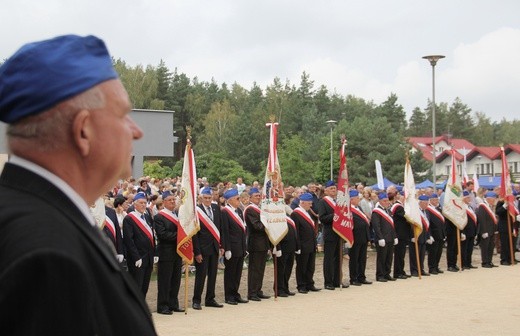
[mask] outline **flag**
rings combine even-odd
[[[285,209],[284,194],[283,186],[277,152],[277,131],[278,123],[271,122],[265,125],[270,128],[270,143],[268,160],[262,193],[261,209],[260,218],[265,227],[266,232],[272,244],[277,245],[284,237],[288,231]]]
[[[447,218],[457,227],[461,230],[467,225],[467,216],[466,212],[467,206],[463,201],[462,188],[460,180],[456,172],[455,150],[452,148],[452,161],[451,168],[445,191],[444,202],[442,209],[443,215]]]
[[[473,177],[474,189],[473,189],[475,193],[478,192],[478,191],[480,187],[477,176],[476,172],[475,174],[474,172]]]
[[[465,187],[470,180],[466,170],[466,152],[465,148],[463,149],[464,153],[464,162],[462,168],[463,173],[462,176],[463,180],[463,184]]]
[[[519,213],[515,206],[514,201],[514,197],[512,194],[511,180],[510,176],[508,163],[506,157],[505,152],[503,147],[501,147],[502,170],[501,181],[500,196],[508,205],[508,211],[511,216],[515,219]]]
[[[196,174],[194,154],[189,139],[188,140],[185,151],[183,168],[181,180],[180,205],[178,211],[179,223],[177,238],[177,252],[186,263],[191,264],[193,263],[193,246],[191,237],[197,233],[200,229],[200,226],[196,209],[196,201],[197,195]]]
[[[422,230],[422,225],[421,212],[418,201],[416,197],[416,191],[414,178],[413,173],[410,162],[407,158],[404,173],[404,188],[403,186],[405,201],[404,199],[404,203],[405,217],[408,222],[413,225],[414,231],[414,236],[417,237],[421,234]]]
[[[333,225],[333,230],[343,239],[347,242],[349,246],[352,246],[354,242],[353,229],[353,219],[350,205],[349,184],[346,155],[345,153],[346,139],[342,138],[342,146],[340,152],[340,164],[338,180],[338,190],[336,202],[336,206],[334,210]]]
[[[379,160],[375,160],[376,173],[377,181],[377,185],[380,191],[381,190],[385,190],[384,182],[381,164]]]

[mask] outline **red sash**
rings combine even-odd
[[[114,238],[114,241],[116,241],[115,225],[114,224],[111,219],[107,216],[105,216],[105,227],[107,227],[111,233]]]
[[[477,219],[476,215],[473,210],[468,207],[466,210],[468,217],[470,217],[473,221],[475,226],[477,226]]]
[[[294,230],[296,230],[296,226],[294,221],[288,216],[286,216],[287,223],[291,225],[292,226]]]
[[[222,212],[223,211],[227,212],[230,217],[232,218],[236,225],[240,227],[244,232],[245,234],[246,230],[246,227],[243,221],[238,215],[235,211],[231,210],[228,206],[226,206],[222,208]]]
[[[426,232],[427,231],[429,230],[429,222],[424,213],[421,212],[421,221]]]
[[[402,207],[402,204],[401,204],[397,202],[393,204],[391,208],[392,215],[395,215],[395,211],[396,212],[398,207]]]
[[[445,223],[445,219],[443,215],[434,207],[430,205],[428,205],[427,209],[431,214],[435,215],[438,219],[442,221],[442,223]]]
[[[478,206],[480,207],[480,206],[484,207],[484,208],[493,221],[495,225],[497,224],[498,220],[495,214],[494,214],[486,203],[482,203]]]
[[[351,211],[360,217],[369,225],[369,220],[367,216],[361,211],[355,207],[353,206],[351,206]]]
[[[220,246],[220,234],[218,229],[215,225],[214,223],[200,207],[197,207],[197,212],[199,219],[213,236],[215,239],[219,244]]]
[[[253,203],[251,203],[244,209],[243,214],[244,212],[244,216],[245,218],[245,213],[250,209],[252,209],[257,212],[260,213],[261,213],[261,211],[259,207]]]
[[[377,207],[372,211],[377,213],[382,217],[394,228],[394,224],[393,220],[389,214],[385,211],[382,209],[378,207]]]
[[[309,223],[313,229],[314,231],[315,227],[315,224],[311,217],[310,216],[307,211],[300,207],[297,208],[292,211],[296,213],[297,213]]]
[[[165,217],[170,221],[176,225],[178,228],[180,224],[179,219],[174,217],[169,213],[164,210],[164,209],[159,212],[159,213]]]
[[[336,205],[336,204],[333,199],[329,196],[325,196],[324,198],[323,196],[323,200],[333,209],[335,209]]]
[[[150,230],[148,230],[141,221],[134,213],[131,213],[127,215],[130,216],[142,232],[148,237],[150,241],[152,246],[155,246],[155,244],[153,236],[151,232],[151,227]]]

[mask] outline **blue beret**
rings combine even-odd
[[[206,187],[202,189],[200,193],[203,195],[212,195],[212,191],[211,188],[207,187]]]
[[[497,193],[496,193],[492,191],[488,191],[484,196],[486,197],[484,198],[496,198],[498,197]]]
[[[434,193],[428,198],[432,199],[430,198],[438,198],[438,195],[435,193]]]
[[[331,180],[330,180],[326,182],[325,187],[326,188],[334,186],[336,186],[335,182]]]
[[[388,197],[386,193],[384,192],[382,192],[378,194],[378,199],[380,200],[384,199],[388,199]]]
[[[463,196],[465,197],[470,195],[469,191],[465,190],[463,192]]]
[[[420,201],[427,201],[431,198],[427,195],[423,195],[425,194],[421,195],[418,197],[419,202]]]
[[[93,36],[82,37],[74,35],[65,35],[42,41],[27,44],[23,46],[0,67],[0,120],[7,123],[13,123],[25,117],[38,114],[103,82],[118,77],[112,65],[112,60],[103,41]]]
[[[174,196],[173,195],[170,191],[166,191],[162,193],[161,196],[163,200],[170,196]]]
[[[251,188],[249,191],[249,195],[251,195],[256,193],[260,193],[259,189],[255,187]]]
[[[140,199],[144,199],[146,200],[147,198],[145,194],[145,193],[140,192],[135,195],[133,200],[135,201]]]
[[[355,189],[351,189],[349,192],[349,196],[352,198],[353,197],[357,197],[359,196],[359,192]]]
[[[238,196],[238,192],[237,189],[227,189],[229,190],[225,191],[223,195],[226,200],[227,200],[233,197]]]
[[[304,193],[299,197],[300,201],[311,201],[313,200],[313,196],[310,193],[306,192]]]

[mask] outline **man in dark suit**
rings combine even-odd
[[[366,280],[365,269],[366,269],[367,251],[368,243],[370,235],[369,227],[370,223],[368,218],[358,206],[360,201],[358,190],[352,189],[349,193],[351,205],[351,210],[353,218],[354,226],[353,232],[354,236],[354,242],[349,252],[349,261],[350,283],[352,285],[359,286],[363,284],[371,284],[372,282]]]
[[[483,203],[479,204],[476,213],[478,226],[477,233],[480,244],[482,267],[487,268],[497,267],[492,262],[494,246],[494,233],[497,229],[498,220],[495,213],[495,207],[497,198],[497,194],[495,192],[489,191],[484,196],[485,198]]]
[[[501,198],[497,201],[496,206],[496,214],[498,219],[498,223],[497,225],[500,243],[500,265],[510,266],[515,261],[510,259],[512,254],[514,257],[514,248],[511,252],[511,246],[509,242],[509,236],[513,237],[514,223],[516,219],[511,216],[508,210],[508,202]],[[509,217],[510,224],[508,227],[508,218]]]
[[[305,294],[311,291],[318,291],[321,289],[316,287],[313,278],[315,270],[316,246],[316,232],[315,223],[312,218],[310,212],[312,205],[312,195],[308,193],[301,194],[299,207],[295,209],[290,216],[295,223],[300,250],[300,254],[296,255],[297,266],[296,267],[296,274],[297,288],[299,293]]]
[[[394,254],[393,277],[397,279],[407,279],[411,275],[407,275],[404,268],[407,248],[411,237],[413,236],[412,228],[405,217],[405,212],[403,204],[399,200],[400,196],[396,187],[394,186],[387,187],[387,193],[390,203],[391,201],[390,213],[394,222],[395,229],[398,240],[398,244],[394,246]]]
[[[295,295],[295,293],[290,291],[289,286],[289,280],[291,276],[294,263],[295,255],[299,255],[301,251],[297,234],[295,222],[289,217],[287,217],[288,231],[280,243],[277,247],[281,252],[282,254],[279,258],[278,256],[276,265],[277,269],[276,288],[272,288],[276,290],[277,296],[282,297],[286,297]]]
[[[224,306],[215,300],[215,290],[219,255],[225,252],[220,248],[221,242],[221,214],[220,207],[212,202],[212,192],[211,188],[207,187],[201,190],[201,204],[199,204],[197,210],[200,223],[200,230],[193,237],[193,244],[196,270],[194,288],[194,292],[192,300],[192,307],[197,310],[201,310],[201,299],[205,281],[207,276],[207,283],[205,301],[205,307],[212,307],[221,308]]]
[[[262,299],[268,299],[271,297],[264,294],[262,290],[262,286],[266,263],[267,253],[271,245],[263,224],[260,219],[260,210],[259,206],[261,201],[261,192],[256,188],[251,188],[249,192],[250,202],[244,210],[244,217],[248,232],[247,239],[247,249],[249,253],[248,278],[248,299],[254,301],[259,301]]]
[[[376,280],[379,282],[395,281],[395,278],[391,277],[390,273],[392,265],[393,251],[393,246],[398,244],[398,239],[395,232],[393,220],[388,212],[390,203],[387,194],[382,191],[378,196],[379,201],[374,208],[371,219],[371,225],[374,231],[375,237],[377,255],[376,260]]]
[[[236,305],[239,303],[246,303],[249,301],[242,298],[238,291],[239,290],[245,254],[246,254],[246,226],[243,220],[243,216],[242,211],[238,208],[240,204],[238,193],[236,189],[230,189],[223,193],[226,200],[226,204],[222,209],[222,240],[225,253],[224,287],[225,297],[225,303],[232,305]]]
[[[0,67],[0,121],[7,123],[7,145],[11,154],[0,178],[0,309],[2,313],[0,329],[6,335],[156,335],[152,320],[143,297],[128,274],[122,270],[115,257],[113,250],[106,242],[89,211],[89,205],[113,186],[120,179],[131,175],[132,140],[142,138],[142,132],[129,116],[130,104],[128,97],[112,66],[112,60],[103,42],[94,36],[81,37],[69,35],[25,45]],[[114,313],[125,318],[114,318]]]
[[[105,206],[105,214],[106,218],[102,226],[102,229],[104,233],[113,245],[116,252],[116,258],[120,264],[124,259],[124,252],[123,241],[120,227],[116,212],[114,209],[107,206]]]
[[[425,209],[427,209],[430,197],[427,195],[420,195],[418,198],[419,205],[421,218],[422,230],[420,234],[416,237],[414,235],[410,238],[411,242],[409,249],[409,257],[410,271],[411,275],[417,277],[419,273],[419,266],[421,271],[421,275],[426,276],[431,275],[425,271],[424,266],[424,262],[426,249],[426,245],[430,245],[433,243],[433,239],[430,237],[430,233],[429,226],[430,228],[429,212]],[[419,257],[419,265],[417,265],[417,254]],[[417,246],[417,252],[415,251]]]
[[[439,267],[439,265],[442,255],[444,243],[446,236],[446,226],[445,219],[441,211],[437,194],[433,193],[430,197],[429,204],[426,209],[429,216],[430,230],[430,236],[433,238],[432,243],[427,245],[428,255],[428,265],[430,274],[436,274],[445,273]]]
[[[153,228],[152,220],[149,216],[146,210],[147,201],[145,193],[138,193],[134,198],[134,210],[127,215],[123,221],[123,239],[127,254],[127,260],[130,273],[143,294],[146,298],[154,263],[159,260],[155,255],[155,236]]]
[[[472,255],[474,246],[474,242],[477,232],[478,223],[476,214],[471,206],[471,195],[469,191],[463,190],[463,199],[464,203],[468,206],[466,210],[468,221],[466,227],[462,230],[463,235],[461,239],[461,245],[462,265],[463,269],[467,270],[477,268],[476,266],[472,265]]]
[[[159,259],[158,263],[157,282],[158,287],[157,304],[157,313],[170,315],[174,312],[185,312],[179,306],[178,293],[180,288],[181,280],[182,259],[177,252],[177,233],[179,224],[179,220],[175,212],[176,204],[176,198],[169,190],[162,194],[164,208],[154,217],[154,225],[158,243],[158,255]]]

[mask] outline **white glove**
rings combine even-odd
[[[461,241],[465,241],[466,239],[466,235],[463,233],[461,233]]]
[[[430,236],[429,240],[430,238],[432,243],[436,241],[435,240],[432,236]]]
[[[142,266],[142,259],[140,259],[136,261],[135,264],[136,267],[139,268]]]
[[[517,215],[516,217],[516,221],[519,222],[520,222],[520,215]]]
[[[489,235],[486,231],[486,233],[482,234],[482,238],[485,239],[489,237]]]
[[[155,265],[159,260],[159,257],[158,256],[154,256],[154,261],[153,261]]]
[[[295,254],[296,254],[300,255],[301,253],[301,249],[300,249],[296,251],[295,250]]]
[[[380,239],[379,241],[378,239],[378,245],[381,247],[385,247],[386,243],[384,239]]]
[[[394,245],[397,245],[398,243],[398,238],[395,238],[394,241]]]
[[[120,254],[118,254],[117,253],[116,258],[119,264],[120,263],[124,260],[124,255]]]
[[[426,243],[429,245],[433,244],[433,239],[431,236],[430,238],[426,240]]]
[[[411,242],[414,243],[415,243],[415,238],[411,238]]]
[[[225,255],[226,260],[229,260],[232,256],[232,255],[231,251],[225,251],[224,257]]]
[[[282,255],[282,251],[280,250],[279,249],[276,253],[277,258],[278,257],[281,257]]]
[[[346,241],[344,245],[346,248],[351,248],[352,246],[352,244],[350,242]]]
[[[507,210],[508,206],[508,203],[504,203],[503,206],[503,208]]]

